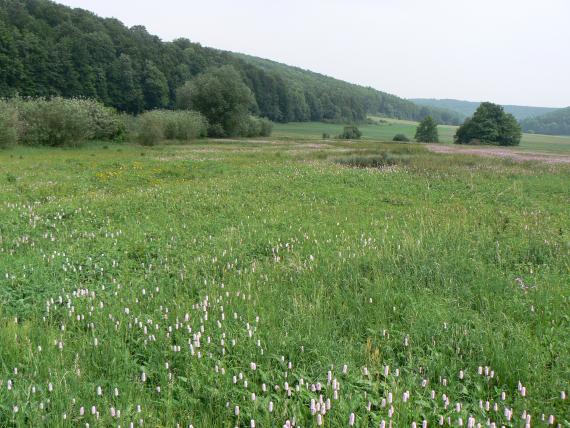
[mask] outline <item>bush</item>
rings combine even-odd
[[[164,122],[164,137],[168,140],[177,140],[186,141],[206,137],[208,128],[207,122],[204,116],[197,112],[191,111],[160,111]]]
[[[3,148],[17,144],[19,135],[19,122],[17,109],[7,101],[0,100],[0,148]]]
[[[124,140],[127,134],[127,122],[126,115],[122,114],[118,114],[116,110],[110,107],[107,107],[100,103],[92,100],[77,100],[78,107],[87,109],[90,119],[90,134],[89,138],[100,140],[109,140],[120,141]]]
[[[149,112],[139,116],[136,122],[137,131],[136,132],[137,141],[142,145],[149,146],[154,146],[164,139],[164,126],[160,116],[154,113],[157,112]]]
[[[266,137],[271,135],[273,126],[273,123],[267,119],[253,116],[248,116],[240,125],[240,131],[239,129],[240,136],[249,138],[262,136]]]
[[[58,98],[48,100],[44,99],[24,100],[17,100],[19,116],[22,123],[22,132],[20,140],[22,144],[31,145],[58,146],[77,146],[93,134],[89,112],[82,100]]]
[[[174,140],[187,141],[198,138],[205,137],[208,131],[208,125],[204,116],[197,112],[191,111],[177,111],[155,110],[143,114],[138,117],[136,121],[136,133],[138,142],[143,145],[151,146],[156,144],[163,140]]]
[[[126,122],[123,116],[117,114],[115,110],[93,100],[81,99],[67,99],[57,97],[50,99],[24,99],[16,98],[0,102],[0,145],[8,141],[12,144],[18,142],[28,145],[63,146],[77,146],[87,139],[94,139],[113,140],[122,139],[126,133]]]
[[[326,133],[324,133],[323,132],[322,137],[323,140],[330,139],[330,134]]]
[[[393,141],[400,142],[409,142],[410,140],[406,135],[402,134],[396,134],[393,139]]]
[[[360,139],[362,135],[361,131],[355,126],[345,126],[343,131],[344,132],[337,137],[340,139]]]

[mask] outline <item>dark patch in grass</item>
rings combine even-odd
[[[379,153],[381,154],[370,156],[353,156],[336,159],[336,163],[346,166],[356,168],[379,168],[401,164],[405,164],[409,163],[410,155],[401,155],[385,152]]]

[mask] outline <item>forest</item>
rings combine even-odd
[[[448,110],[418,105],[398,97],[373,89],[351,84],[318,74],[268,61],[204,47],[187,39],[182,39],[166,42],[148,33],[143,26],[127,27],[116,19],[99,17],[88,11],[66,7],[47,0],[0,0],[0,97],[83,97],[93,99],[124,112],[136,114],[155,109],[171,109],[176,107],[176,91],[189,80],[212,69],[230,65],[235,68],[254,95],[250,113],[277,122],[329,121],[334,122],[363,122],[369,113],[400,119],[421,120],[430,114],[438,123],[457,124],[462,120],[459,115]]]
[[[570,107],[561,109],[536,117],[526,119],[521,122],[522,127],[525,132],[552,135],[570,135]]]

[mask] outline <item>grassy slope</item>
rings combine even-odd
[[[425,420],[435,426],[439,415],[466,421],[471,414],[484,424],[487,418],[509,426],[503,415],[505,407],[512,409],[517,422],[526,410],[539,427],[542,413],[570,423],[568,404],[560,399],[560,390],[569,391],[570,353],[569,295],[570,243],[568,209],[570,170],[564,166],[524,165],[482,158],[434,155],[415,145],[386,145],[371,142],[314,144],[288,142],[274,144],[230,142],[142,148],[135,146],[108,149],[95,145],[73,150],[15,149],[0,154],[0,426],[46,425],[55,426],[98,425],[90,407],[96,406],[101,427],[144,420],[146,426],[246,426],[253,417],[259,426],[282,426],[285,420],[295,418],[303,427],[315,422],[308,405],[320,396],[305,385],[321,382],[325,398],[333,395],[327,380],[328,371],[341,382],[340,396],[325,417],[327,426],[345,426],[352,411],[361,427],[389,418],[380,401],[393,393],[395,427]],[[336,157],[373,156],[388,150],[400,165],[383,170],[349,169],[333,163]],[[479,408],[479,400],[497,403],[499,413]],[[203,325],[201,348],[193,339],[193,356],[188,343]],[[493,369],[493,378],[478,375],[480,366]],[[526,387],[526,398],[516,390],[519,381]],[[290,398],[282,391],[287,381],[293,390]],[[406,404],[401,397],[406,390],[412,395]],[[238,420],[233,414],[236,404],[242,409]],[[275,403],[274,413],[267,412],[269,400]],[[112,408],[121,411],[120,417],[111,417]],[[446,409],[441,394],[451,398]]]
[[[294,138],[321,139],[323,133],[327,133],[332,136],[338,135],[342,130],[342,125],[321,123],[291,123],[287,124],[275,124],[274,131],[274,136],[281,138]],[[394,136],[399,133],[404,134],[410,138],[413,138],[417,126],[417,122],[396,120],[390,119],[383,119],[386,123],[378,125],[362,125],[358,127],[363,133],[363,139],[370,140],[391,141]],[[521,145],[515,149],[540,152],[562,154],[570,154],[570,136],[556,136],[533,134],[523,134]],[[446,125],[440,125],[438,129],[441,142],[447,144],[453,143],[453,137],[456,131],[457,127]]]

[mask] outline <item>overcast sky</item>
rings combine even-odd
[[[144,25],[149,32],[167,40],[184,37],[207,46],[250,54],[305,68],[351,82],[369,86],[407,98],[451,98],[512,104],[560,107],[570,106],[570,0],[284,0],[280,1],[262,0],[58,0],[62,4],[88,9],[103,17],[116,17],[129,26]]]

